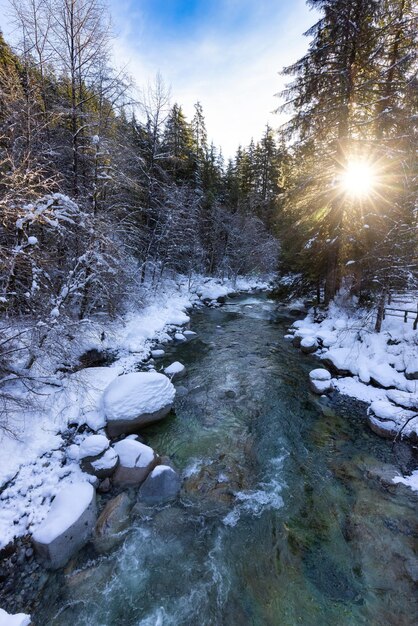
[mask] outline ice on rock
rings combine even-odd
[[[33,539],[35,550],[47,568],[56,569],[64,566],[68,561],[87,541],[96,522],[96,498],[94,489],[88,482],[65,484],[55,498],[45,520],[40,525],[33,534]]]
[[[102,399],[103,410],[107,421],[107,431],[111,437],[134,432],[146,424],[154,422],[163,418],[170,412],[175,396],[175,388],[167,376],[156,372],[135,372],[121,376],[115,380],[105,389]]]
[[[97,456],[101,454],[109,448],[110,443],[108,439],[103,435],[90,435],[83,440],[79,447],[79,459],[83,459],[87,457],[92,457]]]
[[[22,613],[12,615],[8,613],[4,610],[0,608],[0,626],[29,626],[31,623],[31,619],[30,615]]]

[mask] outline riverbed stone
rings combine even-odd
[[[150,505],[157,504],[169,501],[176,498],[180,490],[181,481],[179,476],[174,469],[166,465],[159,465],[151,472],[138,491],[138,501]]]
[[[123,532],[129,525],[129,516],[132,505],[130,500],[127,494],[123,492],[108,502],[98,518],[95,529],[93,541],[95,548],[98,552],[105,552],[112,549],[123,540]]]
[[[56,497],[47,516],[33,534],[33,545],[38,556],[46,568],[55,570],[63,567],[78,550],[85,545],[89,539],[95,524],[97,516],[96,505],[96,496],[94,488],[88,483],[75,483],[64,485]]]
[[[152,448],[133,439],[124,439],[113,446],[119,457],[119,464],[113,477],[113,483],[120,485],[140,485],[160,462],[158,457]]]

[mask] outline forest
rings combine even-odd
[[[414,624],[413,579],[412,512],[417,490],[418,340],[418,8],[415,0],[305,0],[316,19],[306,33],[306,53],[287,67],[276,64],[285,85],[276,95],[278,80],[270,78],[278,120],[227,159],[211,138],[199,92],[190,118],[157,67],[153,82],[137,85],[122,62],[115,64],[110,6],[105,0],[9,0],[13,35],[0,35],[0,436],[4,459],[0,465],[0,601],[7,611],[25,611],[21,622],[4,621],[5,626],[37,624],[243,625]],[[75,501],[84,510],[73,523],[88,526],[90,534],[76,525],[79,545],[53,543]],[[89,620],[82,571],[94,599]],[[193,586],[179,567],[184,558],[186,570],[200,572]],[[110,580],[118,602],[103,591]],[[125,572],[136,572],[132,590]],[[369,443],[370,429],[383,440]],[[167,501],[152,490],[168,489]],[[289,485],[295,495],[293,504],[285,494]],[[13,617],[0,608],[0,620]]]

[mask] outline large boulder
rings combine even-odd
[[[121,376],[116,379],[105,389],[102,399],[102,404],[107,423],[107,431],[110,437],[114,437],[124,434],[133,433],[145,425],[163,419],[171,410],[175,396],[175,389],[168,377],[163,374],[152,371],[148,372],[132,373]]]
[[[153,449],[133,439],[125,439],[116,443],[113,447],[119,458],[119,464],[113,477],[113,483],[123,485],[138,485],[142,483],[159,462],[159,459]]]
[[[181,484],[180,477],[174,469],[167,465],[159,465],[151,472],[138,491],[138,498],[140,502],[150,505],[166,502],[175,498],[179,492]]]
[[[105,552],[112,549],[122,540],[124,535],[123,531],[129,526],[129,514],[132,505],[128,496],[126,493],[122,493],[117,496],[108,502],[98,518],[95,530],[93,542],[95,547],[98,552]]]
[[[88,540],[95,525],[97,516],[96,507],[96,497],[94,488],[88,483],[74,483],[64,485],[53,501],[50,510],[45,519],[33,533],[33,541],[34,547],[40,559],[48,569],[57,569],[63,567],[68,561]]]
[[[311,371],[309,375],[310,383],[310,387],[313,392],[320,395],[325,394],[332,391],[333,387],[331,379],[331,375],[329,371],[323,368],[318,368]]]

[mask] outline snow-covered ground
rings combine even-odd
[[[418,442],[418,331],[413,329],[414,316],[410,315],[406,324],[402,317],[387,316],[379,333],[374,332],[375,316],[369,311],[358,309],[355,299],[348,301],[343,296],[330,305],[325,318],[321,321],[315,321],[315,313],[313,308],[305,318],[294,323],[287,336],[304,351],[314,352],[333,375],[332,386],[341,393],[363,401],[369,404],[368,417],[369,426],[378,434],[390,438],[400,435],[408,438],[414,442]],[[417,294],[410,294],[409,299],[404,297],[403,308],[413,310],[417,308]],[[405,484],[412,485],[414,481],[404,479]]]
[[[95,433],[105,426],[102,398],[104,390],[121,374],[130,372],[151,355],[151,349],[156,343],[172,341],[177,334],[187,340],[188,336],[178,332],[191,320],[186,312],[194,306],[199,306],[231,293],[267,288],[267,281],[254,278],[240,278],[235,282],[197,276],[192,279],[165,280],[156,291],[144,289],[140,295],[141,301],[132,303],[124,316],[115,321],[97,319],[78,324],[74,333],[62,330],[59,325],[49,335],[31,370],[30,392],[27,384],[12,378],[7,391],[22,402],[7,404],[7,429],[0,429],[0,548],[8,544],[13,538],[34,530],[45,517],[61,483],[91,481],[93,477],[80,471],[78,449],[86,435],[77,435],[72,446],[62,435],[70,423],[87,424]],[[69,373],[85,351],[94,349],[101,352],[107,350],[117,354],[116,360],[108,367],[95,367]],[[21,363],[16,358],[16,371]]]

